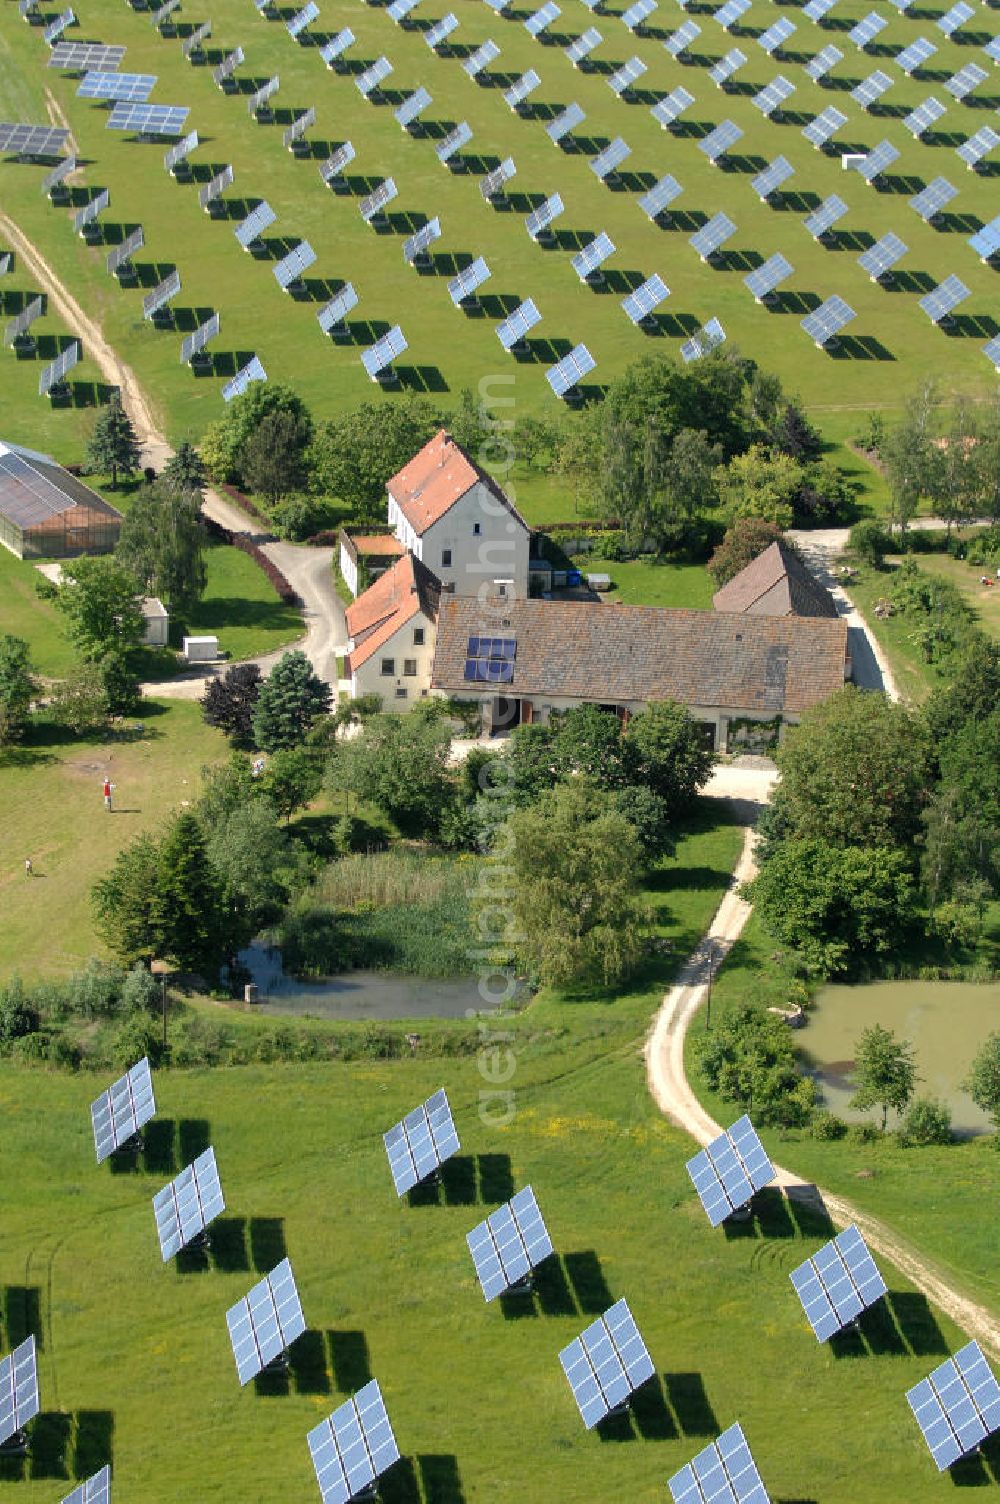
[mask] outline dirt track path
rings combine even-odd
[[[160,471],[172,454],[160,418],[132,368],[118,355],[106,340],[99,324],[89,317],[35,245],[9,216],[0,211],[0,231],[43,289],[63,322],[81,337],[86,353],[98,366],[105,380],[118,388],[142,446],[142,461]],[[284,574],[303,602],[305,634],[298,646],[305,652],[318,675],[337,690],[337,653],[346,651],[346,619],[332,580],[332,549],[269,542],[257,537],[263,549]],[[228,498],[209,488],[202,503],[205,514],[234,531],[253,532],[254,522]],[[151,694],[184,698],[201,696],[207,675],[143,687]],[[255,659],[266,673],[281,655],[281,651]]]
[[[715,968],[741,934],[752,909],[738,894],[739,885],[754,875],[754,831],[746,827],[744,845],[730,885],[705,936],[684,966],[654,1019],[645,1047],[648,1087],[660,1110],[704,1146],[723,1131],[700,1104],[684,1072],[684,1043],[688,1026],[706,998],[710,967]],[[996,1358],[1000,1358],[1000,1321],[990,1310],[963,1296],[917,1248],[876,1218],[854,1206],[848,1199],[826,1192],[780,1166],[776,1166],[778,1183],[789,1198],[822,1203],[835,1224],[843,1228],[855,1222],[871,1248],[890,1261],[932,1302]]]

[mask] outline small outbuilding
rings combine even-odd
[[[143,644],[147,646],[167,646],[169,639],[169,613],[161,601],[155,597],[144,597],[141,602],[141,609],[144,621]]]
[[[713,596],[713,607],[718,612],[722,612],[781,617],[796,616],[836,619],[839,614],[832,595],[812,574],[795,549],[780,539],[774,542],[747,565]]]
[[[61,558],[113,552],[119,538],[122,515],[80,479],[58,464],[51,456],[0,440],[0,543],[21,559]]]

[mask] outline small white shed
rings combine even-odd
[[[149,646],[167,646],[169,637],[169,613],[161,601],[155,597],[144,597],[140,603],[144,622],[143,644]]]
[[[204,635],[202,636],[184,636],[183,641],[183,654],[186,661],[190,663],[215,661],[219,656],[219,650],[218,637],[214,635]]]

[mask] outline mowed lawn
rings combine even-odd
[[[17,970],[26,979],[63,975],[80,968],[89,956],[103,950],[93,932],[90,886],[111,864],[118,851],[142,832],[156,828],[169,812],[198,797],[203,765],[226,757],[227,745],[221,733],[205,725],[197,702],[179,701],[145,702],[141,712],[144,733],[135,740],[64,741],[12,750],[0,762],[0,901],[4,919],[0,932],[0,977]],[[109,816],[103,807],[102,786],[106,776],[116,784],[114,812]],[[24,858],[31,857],[36,876],[25,878]]]
[[[0,1183],[7,1343],[24,1335],[26,1313],[37,1312],[43,1420],[25,1481],[0,1482],[0,1497],[45,1504],[72,1478],[110,1459],[118,1493],[156,1504],[179,1500],[306,1504],[318,1497],[305,1433],[370,1377],[378,1378],[404,1459],[382,1486],[384,1504],[482,1504],[493,1499],[587,1504],[596,1497],[655,1504],[666,1496],[666,1480],[723,1427],[741,1421],[773,1499],[836,1504],[920,1503],[953,1498],[952,1479],[936,1474],[903,1395],[961,1336],[887,1267],[890,1302],[863,1326],[872,1351],[817,1346],[787,1276],[829,1233],[817,1222],[793,1220],[779,1197],[764,1198],[764,1224],[731,1235],[710,1229],[683,1167],[693,1145],[654,1113],[635,1049],[568,1067],[553,1044],[515,1054],[512,1122],[501,1128],[475,1059],[158,1073],[148,1160],[133,1174],[94,1165],[88,1107],[104,1080],[0,1069],[6,1160],[19,1169]],[[585,1432],[557,1355],[605,1307],[625,1295],[657,1368],[628,1421]],[[533,1186],[557,1249],[531,1301],[483,1303],[464,1237],[496,1204],[527,1183]],[[238,1388],[224,1312],[286,1253],[291,1258],[309,1331],[292,1350],[289,1381]],[[227,1204],[207,1269],[161,1263],[149,1197],[206,1143],[215,1147]],[[437,1203],[397,1202],[384,1156],[381,1133],[439,1086],[447,1086],[463,1145]]]
[[[929,574],[936,575],[948,581],[959,589],[984,630],[995,639],[1000,637],[1000,582],[996,575],[996,564],[975,565],[944,554],[930,554],[917,556],[919,567]],[[991,585],[983,585],[983,575],[993,580]]]
[[[0,547],[0,632],[21,638],[29,644],[32,664],[37,673],[46,677],[57,678],[67,674],[75,659],[74,649],[64,630],[64,620],[51,602],[42,599],[37,593],[36,582],[41,578],[32,561],[18,559],[4,547]]]
[[[209,633],[218,635],[220,650],[234,660],[257,656],[296,641],[303,635],[302,615],[297,608],[281,601],[274,587],[254,560],[237,548],[222,544],[214,544],[206,549],[207,585],[204,595],[183,626],[189,635]],[[179,636],[174,632],[175,645],[180,646]]]
[[[580,566],[584,574],[604,573],[610,576],[612,589],[602,594],[602,599],[614,603],[683,608],[710,609],[714,587],[711,577],[704,566],[699,564],[685,564],[642,558],[619,562],[587,556]]]
[[[950,147],[983,125],[989,83],[966,105],[950,104],[945,126],[928,144],[913,142],[899,119],[928,93],[928,77],[901,77],[876,113],[865,114],[846,91],[878,63],[850,48],[826,88],[808,80],[802,64],[865,11],[863,0],[850,0],[823,29],[798,16],[790,57],[769,59],[748,41],[775,17],[762,0],[742,20],[750,60],[730,93],[716,91],[706,70],[733,42],[708,15],[688,63],[671,60],[659,34],[635,38],[614,14],[601,17],[602,42],[592,72],[574,72],[560,45],[593,20],[582,0],[567,0],[549,46],[530,39],[515,12],[505,19],[478,5],[461,8],[460,52],[493,36],[501,48],[492,88],[473,85],[455,57],[432,57],[421,36],[432,15],[403,31],[380,9],[332,0],[321,16],[325,35],[348,23],[358,36],[347,72],[327,71],[314,45],[293,43],[281,21],[262,22],[238,0],[214,4],[210,62],[238,44],[246,51],[237,93],[225,97],[212,82],[210,67],[185,64],[177,36],[162,40],[142,15],[106,0],[93,0],[83,29],[128,46],[127,68],[159,75],[155,99],[185,104],[204,143],[193,156],[195,183],[177,184],[162,169],[162,147],[106,131],[104,110],[76,99],[76,80],[43,72],[45,49],[36,27],[9,27],[0,105],[15,117],[47,118],[46,90],[69,119],[86,169],[74,185],[75,203],[106,185],[112,193],[102,244],[89,248],[71,231],[68,208],[53,209],[38,192],[42,168],[2,163],[3,205],[79,294],[158,403],[172,440],[196,434],[222,410],[219,380],[255,350],[273,380],[292,380],[321,416],[372,394],[358,349],[399,320],[409,341],[402,384],[442,398],[488,379],[507,419],[519,411],[557,410],[543,368],[581,340],[597,358],[594,382],[608,381],[644,350],[677,349],[683,336],[715,314],[733,343],[784,379],[816,416],[895,408],[917,380],[944,372],[946,387],[985,394],[993,375],[979,348],[997,325],[992,274],[964,243],[987,212],[982,180],[960,169]],[[832,102],[849,115],[837,147],[865,150],[887,137],[901,153],[882,192],[804,142],[800,127]],[[37,396],[36,362],[10,363],[7,423],[66,452],[79,444],[79,413],[51,414]],[[858,314],[835,356],[816,349],[798,325],[801,315],[834,292],[845,297]],[[531,359],[519,365],[502,353],[493,329],[506,310],[531,295],[543,313]],[[215,378],[196,379],[178,360],[179,340],[215,308],[222,316]],[[672,290],[654,337],[634,330],[619,305],[625,292],[656,271]],[[951,337],[930,325],[916,298],[954,271],[972,292]],[[856,262],[858,254],[889,229],[901,234],[911,250],[891,290],[872,284]],[[747,271],[780,249],[795,267],[776,311],[757,306],[742,283]],[[348,279],[359,291],[350,344],[332,345],[314,321],[318,306]],[[140,296],[176,265],[183,280],[173,330],[157,331],[140,316]],[[103,268],[108,248],[140,222],[146,232],[136,289],[121,291]],[[478,317],[454,309],[444,284],[477,254],[493,269]],[[274,260],[304,236],[318,253],[301,299],[282,294],[270,272]],[[235,222],[264,196],[279,214],[261,260],[242,253],[232,234]],[[601,291],[580,284],[569,256],[603,229],[617,246]],[[558,189],[566,205],[554,250],[532,244],[521,223],[532,203]],[[941,173],[960,189],[939,229],[932,229],[907,207],[908,196]],[[669,229],[652,225],[637,206],[639,192],[668,170],[684,185]],[[835,192],[850,206],[831,248],[814,243],[800,222],[821,196]],[[720,210],[738,227],[717,265],[705,266],[687,243],[690,233]],[[360,221],[357,199],[389,173],[399,186],[387,233],[376,234]],[[488,207],[476,187],[483,169],[509,154],[518,166],[509,213]],[[444,230],[426,276],[405,267],[402,237],[435,214]],[[759,203],[749,179],[780,153],[797,169],[780,208]],[[335,144],[350,137],[357,151],[348,193],[334,196],[322,183],[316,167]],[[696,142],[726,117],[745,132],[728,170],[709,166]],[[633,149],[620,188],[598,183],[587,161],[617,134]],[[394,65],[385,104],[362,104],[353,83],[357,69],[383,52]],[[448,173],[434,157],[434,142],[462,119],[473,128],[466,173]],[[782,122],[765,121],[749,97],[781,72],[798,86]],[[679,133],[664,133],[649,112],[650,103],[680,84],[696,96]],[[391,108],[422,82],[434,97],[427,124],[411,138],[400,131]],[[542,80],[524,119],[509,112],[496,83],[532,67]],[[572,100],[587,112],[573,151],[556,150],[543,124]],[[198,205],[198,188],[226,164],[235,170],[224,217],[214,222]],[[618,100],[606,85],[610,70],[634,54],[649,65],[633,101]],[[247,114],[248,89],[277,73],[275,124],[256,125]],[[282,129],[310,105],[318,111],[307,154],[297,160],[282,145]],[[935,35],[934,86],[979,50]],[[923,20],[893,15],[875,50],[884,58],[915,38]],[[6,296],[15,300],[32,289],[18,267]],[[73,332],[46,318],[39,331],[53,339]]]

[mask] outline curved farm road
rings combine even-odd
[[[142,445],[142,461],[160,471],[172,453],[152,404],[131,367],[121,359],[106,340],[99,325],[88,316],[34,244],[11,218],[0,210],[0,230],[39,283],[65,323],[80,334],[87,351],[109,383],[118,387]],[[306,632],[300,644],[317,674],[337,691],[336,654],[346,650],[346,624],[343,607],[335,590],[332,575],[333,549],[268,541],[258,533],[255,539],[302,599]],[[252,533],[253,521],[228,498],[208,489],[203,504],[204,514],[234,531]],[[143,686],[147,693],[180,698],[199,698],[211,673]],[[267,673],[284,649],[253,659]]]
[[[752,909],[738,894],[738,886],[754,874],[754,828],[748,824],[742,851],[730,885],[705,937],[682,968],[677,983],[671,988],[653,1022],[645,1046],[648,1087],[660,1110],[704,1146],[723,1131],[697,1100],[684,1071],[684,1037],[694,1016],[705,1000],[710,967],[715,967],[739,937]],[[855,1223],[871,1247],[893,1263],[925,1296],[947,1314],[965,1332],[1000,1359],[1000,1321],[992,1312],[957,1292],[919,1251],[878,1219],[856,1208],[851,1202],[812,1185],[786,1169],[776,1166],[777,1182],[789,1198],[823,1204],[834,1222],[842,1227]]]

